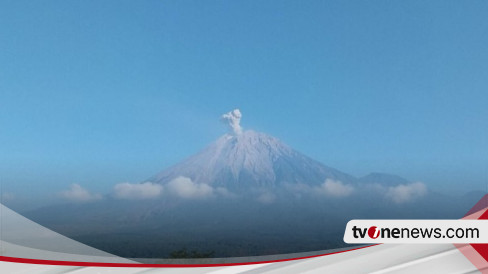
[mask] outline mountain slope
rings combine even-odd
[[[363,177],[359,178],[359,182],[361,183],[368,184],[377,184],[385,186],[393,186],[410,183],[411,182],[399,176],[390,174],[373,172]]]
[[[177,177],[182,176],[190,178],[194,182],[235,190],[243,190],[253,188],[273,188],[285,183],[297,183],[315,185],[323,183],[325,179],[339,180],[345,183],[355,183],[357,178],[324,165],[306,156],[286,145],[276,138],[262,133],[248,130],[236,135],[226,134],[199,153],[165,170],[149,179],[150,182],[165,184]]]

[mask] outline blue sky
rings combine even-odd
[[[95,191],[106,192],[116,183],[141,181],[201,149],[226,131],[219,121],[220,115],[237,107],[242,110],[242,127],[266,132],[325,164],[357,176],[377,171],[397,174],[412,180],[421,180],[435,190],[450,192],[486,188],[488,177],[488,109],[488,1],[142,1],[4,1],[0,1],[0,169],[2,188],[17,195],[42,195],[66,189],[73,182]]]

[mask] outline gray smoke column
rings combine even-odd
[[[222,115],[222,117],[221,118],[223,122],[227,123],[230,128],[231,129],[233,134],[238,135],[242,133],[242,127],[240,126],[240,122],[242,115],[239,109],[234,109],[234,110]]]

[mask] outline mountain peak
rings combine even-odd
[[[173,179],[181,176],[189,178],[194,182],[206,184],[218,187],[224,187],[231,190],[245,191],[253,188],[272,187],[286,183],[296,183],[317,185],[323,183],[326,178],[339,179],[348,182],[354,181],[353,177],[326,166],[296,151],[276,138],[267,134],[246,129],[238,134],[230,133],[222,136],[202,151],[178,164],[171,167],[158,174],[149,180],[158,183],[165,184]]]
[[[359,182],[363,183],[372,184],[378,184],[388,186],[393,186],[402,184],[406,184],[410,183],[410,181],[399,176],[385,173],[373,172],[359,179]]]

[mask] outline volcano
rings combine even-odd
[[[424,184],[410,182],[398,176],[380,173],[372,173],[362,178],[358,178],[325,165],[297,151],[273,136],[251,130],[244,130],[240,125],[241,113],[237,109],[221,116],[231,130],[198,153],[170,167],[138,184],[124,184],[130,186],[129,190],[141,191],[137,186],[156,186],[162,194],[147,196],[151,198],[134,200],[110,194],[89,203],[55,205],[28,212],[26,216],[56,231],[94,247],[124,257],[169,258],[187,248],[218,257],[231,257],[281,254],[344,247],[342,239],[346,223],[353,218],[425,218],[435,216],[451,218],[457,214],[451,199],[428,193]]]
[[[196,183],[209,185],[215,187],[223,187],[229,190],[242,192],[257,188],[279,188],[285,184],[297,184],[319,185],[327,179],[338,180],[345,183],[355,183],[356,179],[352,176],[322,164],[293,149],[276,138],[269,135],[251,130],[248,130],[238,134],[226,134],[195,155],[171,167],[152,177],[148,181],[161,184],[166,184],[177,177],[182,176],[189,178]]]

